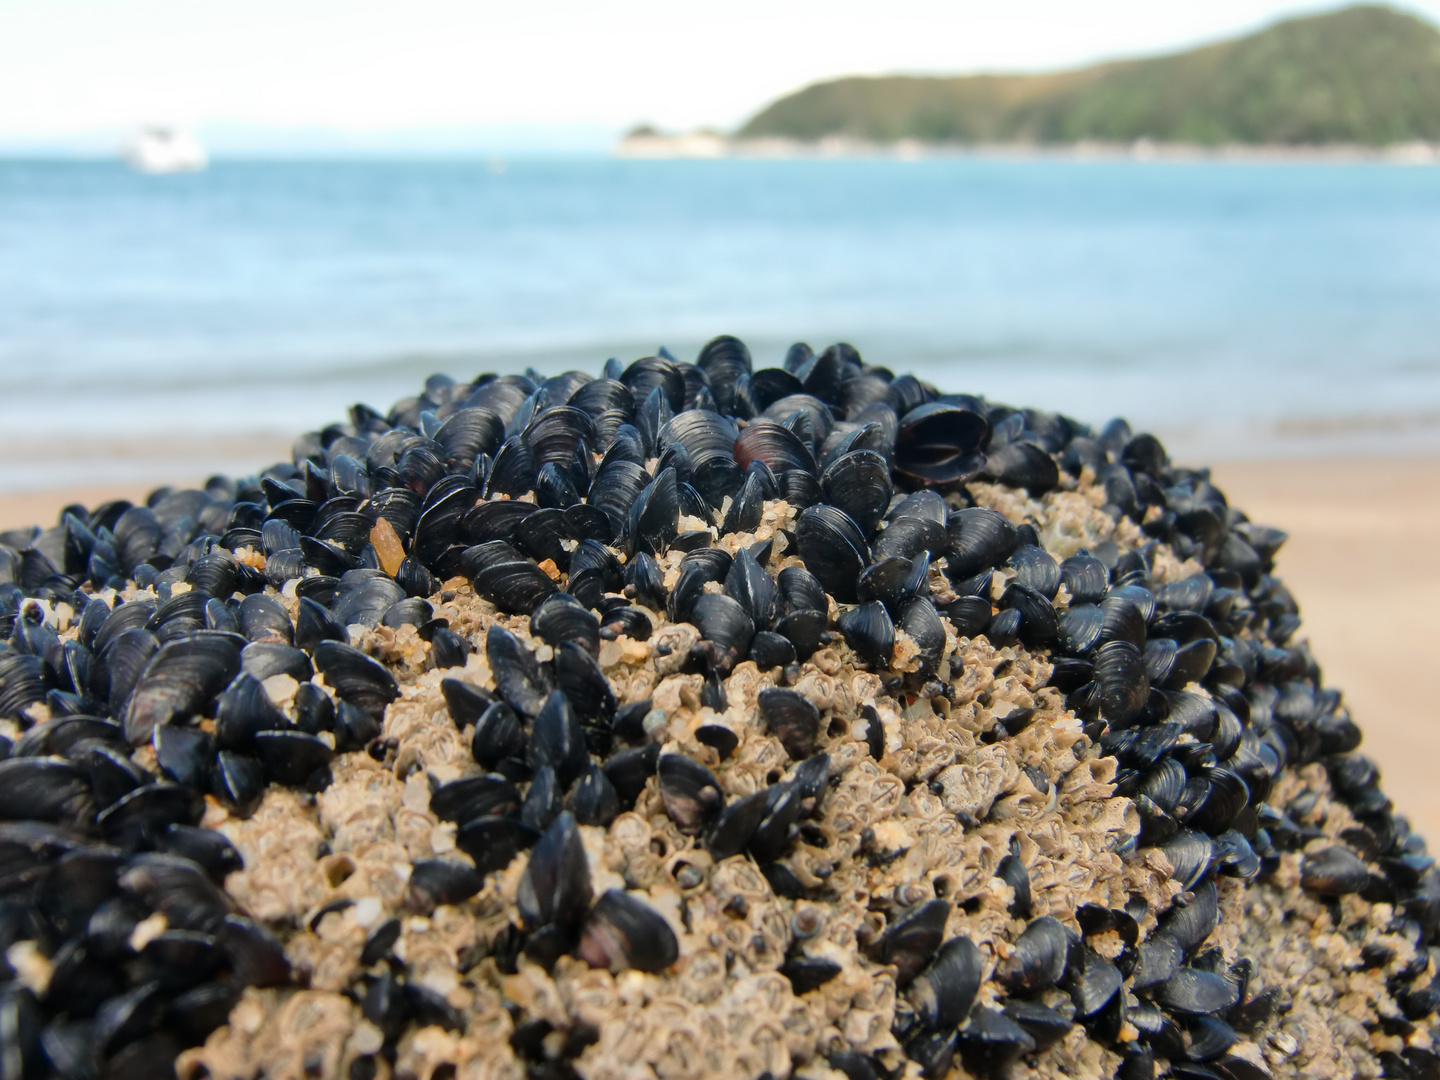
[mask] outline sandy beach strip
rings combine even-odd
[[[1253,520],[1285,529],[1291,537],[1280,553],[1278,570],[1300,604],[1306,636],[1329,684],[1343,690],[1352,714],[1366,734],[1362,750],[1381,766],[1386,792],[1418,831],[1440,844],[1440,786],[1433,779],[1440,762],[1440,695],[1428,690],[1428,678],[1440,665],[1440,459],[1352,458],[1223,462],[1212,469],[1216,484]],[[62,508],[76,502],[92,507],[110,498],[136,498],[149,489],[143,485],[115,484],[0,494],[0,528],[55,521]],[[195,483],[182,464],[173,475],[158,477],[156,482]]]

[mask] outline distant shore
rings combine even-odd
[[[936,158],[964,158],[1084,161],[1220,162],[1258,164],[1343,164],[1440,165],[1440,143],[1411,142],[1380,146],[1349,144],[1229,144],[1216,146],[1138,140],[1126,143],[1087,141],[1063,144],[1031,143],[934,143],[911,139],[879,143],[837,135],[814,141],[779,138],[738,139],[706,131],[684,134],[641,134],[624,137],[612,150],[616,157],[633,160],[767,159],[771,160],[883,158],[909,160]]]

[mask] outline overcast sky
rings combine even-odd
[[[768,100],[810,81],[850,73],[1052,69],[1105,58],[1170,50],[1256,28],[1278,17],[1327,7],[1262,0],[991,0],[890,0],[876,4],[835,0],[511,0],[48,0],[0,0],[0,141],[62,138],[158,121],[263,128],[327,128],[356,133],[487,125],[627,126],[643,119],[671,128],[735,125]],[[1407,8],[1440,21],[1440,0],[1427,0]]]

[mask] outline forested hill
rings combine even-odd
[[[881,144],[908,138],[935,143],[1071,143],[1083,140],[1129,142],[1140,139],[1187,144],[1388,144],[1415,140],[1440,141],[1440,30],[1418,18],[1378,5],[1283,21],[1248,36],[1162,57],[1112,62],[1054,74],[1012,75],[846,77],[812,85],[767,105],[735,134],[740,138],[781,137],[809,141],[837,135]]]

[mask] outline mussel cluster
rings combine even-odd
[[[1433,1043],[1440,875],[1381,791],[1355,725],[1301,643],[1297,605],[1272,570],[1284,533],[1248,522],[1199,471],[1173,466],[1155,437],[950,393],[864,362],[851,346],[791,347],[781,366],[756,370],[743,343],[720,336],[686,364],[666,352],[589,374],[431,377],[420,395],[299,437],[291,460],[249,477],[64,512],[58,524],[0,536],[0,1080],[40,1077],[709,1077],[1170,1076],[1237,1080],[1302,1072],[1440,1078]],[[1310,963],[1346,985],[1305,997],[1296,987]]]

